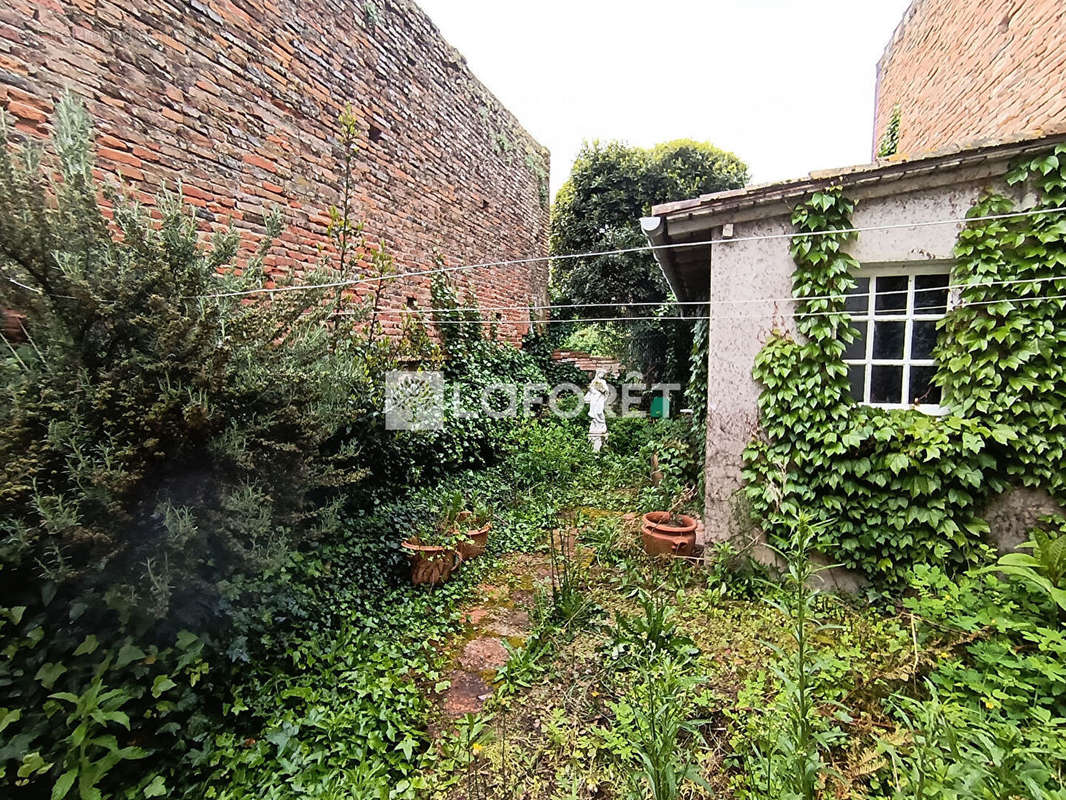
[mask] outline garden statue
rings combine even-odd
[[[605,409],[609,391],[609,387],[604,379],[604,370],[597,370],[584,398],[589,407],[588,414],[590,418],[589,438],[593,451],[598,453],[607,437],[607,427],[605,419]]]

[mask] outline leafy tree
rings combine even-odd
[[[651,148],[632,147],[616,142],[586,144],[577,157],[570,177],[557,194],[551,221],[551,251],[553,255],[638,248],[646,244],[638,219],[649,212],[652,205],[743,186],[748,177],[747,166],[734,155],[707,143],[677,139]],[[555,303],[596,303],[612,305],[591,309],[597,313],[583,314],[584,309],[573,310],[568,316],[650,316],[658,309],[636,303],[659,303],[670,298],[670,291],[652,254],[646,250],[627,253],[560,260],[553,262],[552,289]],[[662,379],[683,379],[687,374],[691,337],[690,324],[656,320],[626,323],[628,350],[619,355],[642,367],[647,376]],[[657,310],[663,316],[677,316],[673,306]]]

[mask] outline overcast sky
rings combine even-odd
[[[641,147],[676,138],[702,139],[734,152],[748,163],[755,183],[800,176],[812,170],[862,163],[870,160],[876,63],[910,0],[661,0],[657,2],[616,0],[416,0],[464,55],[473,71],[538,140],[552,151],[552,195],[566,178],[583,139],[619,139]]]

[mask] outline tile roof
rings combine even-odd
[[[869,163],[833,169],[813,171],[806,177],[746,186],[742,188],[702,195],[695,198],[659,204],[652,207],[652,216],[672,215],[695,210],[715,212],[763,204],[797,196],[805,196],[818,189],[830,185],[850,185],[874,183],[946,168],[970,166],[984,161],[1015,157],[1046,148],[1049,143],[1066,138],[1066,123],[1050,128],[1005,139],[972,141],[959,145],[913,156],[899,155]]]

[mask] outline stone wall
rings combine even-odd
[[[900,109],[900,134],[897,152],[908,156],[987,138],[1000,139],[1031,132],[1058,130],[1066,121],[1066,3],[1060,0],[913,0],[878,63],[873,150],[875,154],[896,105]]]
[[[0,107],[6,108],[17,135],[46,136],[57,99],[66,87],[83,97],[97,122],[100,173],[123,178],[146,204],[163,181],[173,188],[181,178],[185,201],[193,207],[204,234],[233,224],[241,234],[244,258],[262,235],[264,215],[274,204],[283,210],[287,226],[267,265],[301,275],[332,251],[326,233],[328,206],[338,203],[340,178],[336,136],[338,112],[350,102],[364,135],[355,167],[355,217],[365,219],[369,239],[384,242],[401,272],[431,268],[438,253],[446,266],[545,255],[547,247],[548,155],[470,72],[462,56],[447,43],[427,16],[409,0],[325,0],[298,2],[291,0],[145,0],[135,3],[94,0],[6,0],[0,7]],[[470,288],[486,306],[544,305],[548,267],[538,264],[455,272],[461,298]],[[428,277],[388,281],[383,304],[386,312],[429,303]],[[528,312],[503,311],[500,333],[514,342],[528,329]],[[386,327],[395,329],[400,315],[385,313]]]

